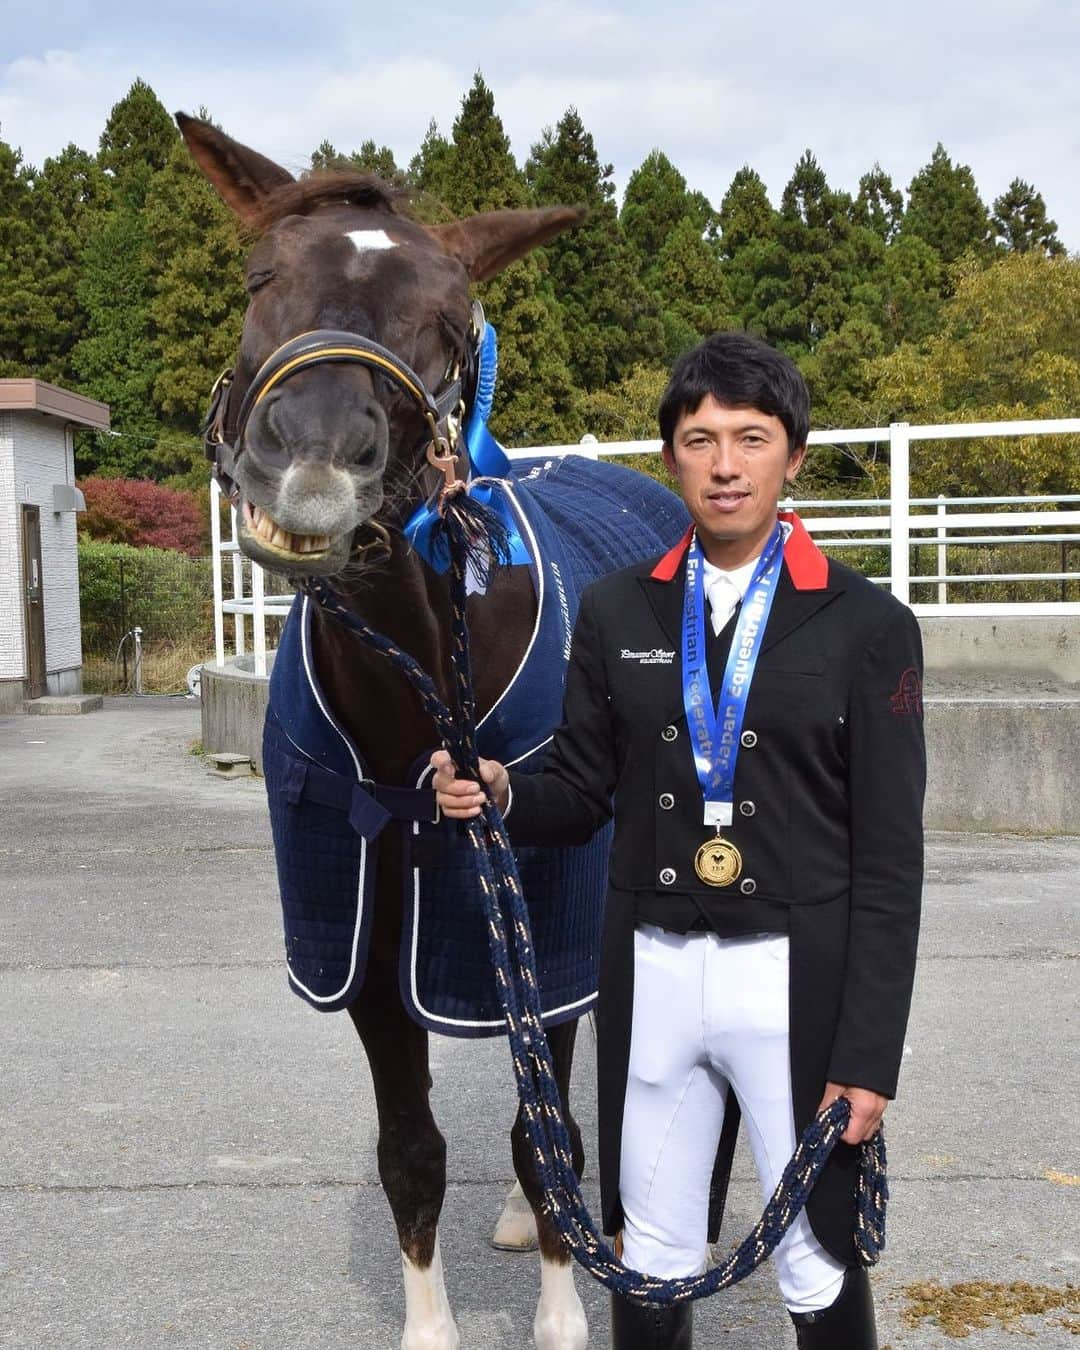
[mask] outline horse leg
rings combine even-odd
[[[446,1294],[437,1231],[446,1183],[446,1145],[431,1112],[427,1033],[406,1015],[394,986],[383,990],[383,997],[369,996],[367,987],[348,1010],[364,1045],[372,1075],[379,1121],[377,1153],[379,1173],[397,1228],[403,1268],[405,1303],[405,1322],[401,1350],[459,1350],[459,1337]]]
[[[556,1228],[542,1208],[542,1193],[524,1127],[520,1105],[512,1133],[513,1158],[518,1178],[534,1212],[541,1259],[541,1289],[533,1326],[534,1339],[538,1350],[583,1350],[588,1340],[588,1328],[584,1310],[574,1285],[571,1257]],[[547,1034],[564,1118],[571,1140],[574,1169],[579,1178],[583,1169],[584,1157],[580,1130],[569,1110],[569,1082],[577,1023],[573,1019],[549,1030]]]

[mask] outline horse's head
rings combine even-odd
[[[454,440],[459,382],[466,393],[470,354],[470,281],[482,281],[582,219],[584,210],[571,208],[491,212],[441,226],[425,227],[404,215],[401,195],[368,174],[321,174],[297,181],[287,171],[204,122],[178,114],[177,121],[195,160],[224,201],[258,237],[247,263],[248,307],[234,373],[219,423],[240,518],[241,549],[265,567],[300,575],[334,574],[349,560],[360,527],[395,528],[432,485],[427,455],[434,438]]]

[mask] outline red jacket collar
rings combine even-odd
[[[794,586],[800,591],[821,590],[826,588],[828,580],[828,560],[816,546],[795,512],[780,511],[778,517],[793,527],[784,548],[784,560]],[[694,527],[690,526],[680,541],[662,557],[650,574],[653,579],[668,582],[673,580],[686,553],[693,535]]]

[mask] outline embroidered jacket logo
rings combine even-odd
[[[640,664],[660,664],[667,665],[673,663],[675,654],[674,650],[668,650],[657,648],[646,650],[634,651],[623,648],[621,652],[621,659],[636,662]]]

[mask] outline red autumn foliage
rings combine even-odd
[[[203,556],[208,550],[205,527],[194,494],[165,487],[150,480],[92,477],[79,483],[86,500],[86,511],[79,516],[79,531],[93,539],[180,551],[192,556]]]

